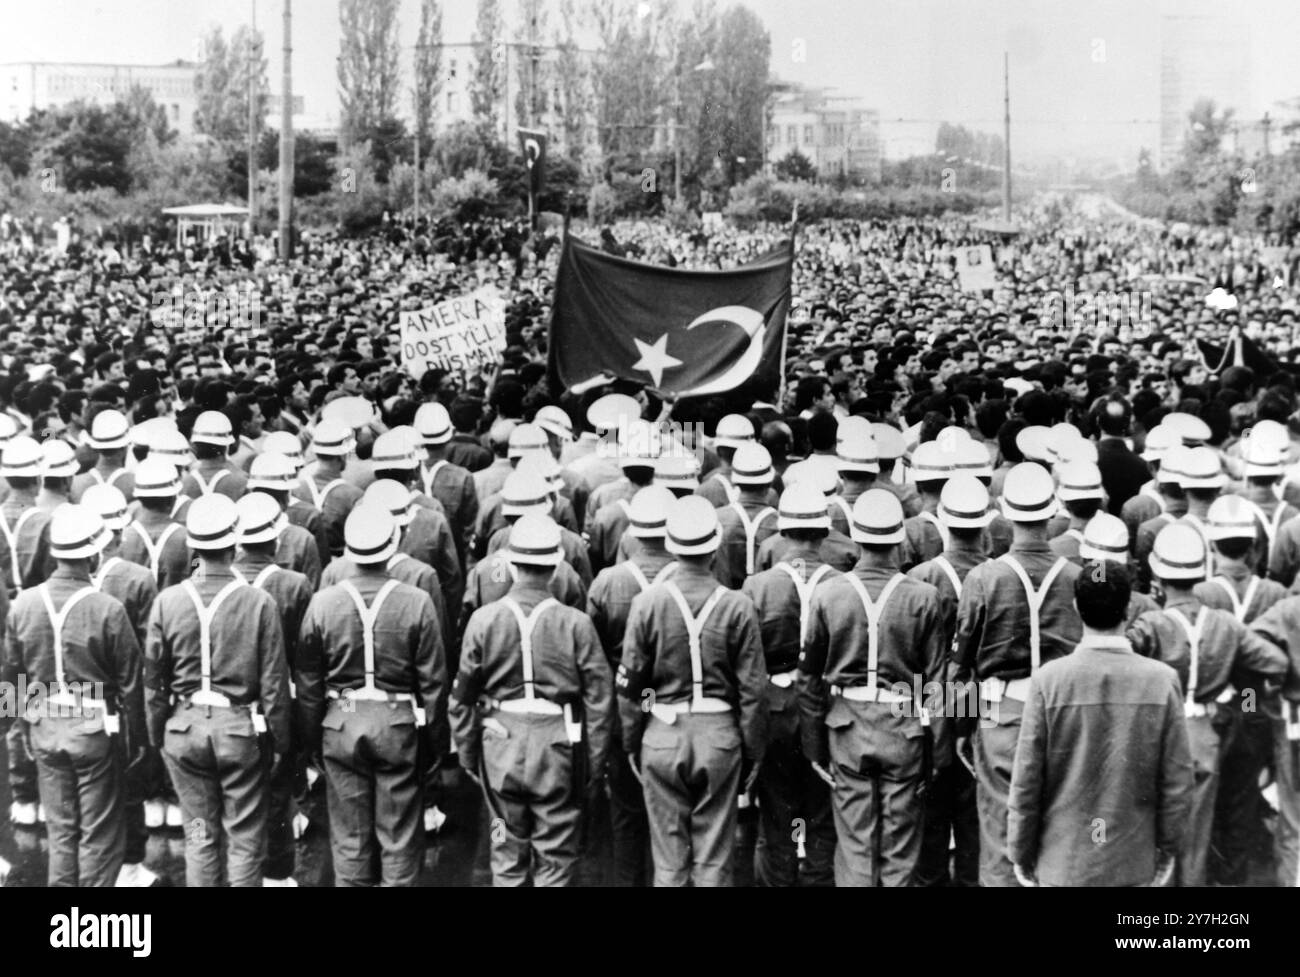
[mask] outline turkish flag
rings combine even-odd
[[[517,133],[526,168],[529,174],[530,190],[534,197],[539,196],[543,187],[546,152],[548,139],[545,131],[532,129],[518,128]]]
[[[548,344],[550,372],[560,389],[578,388],[603,375],[633,380],[683,396],[708,396],[727,392],[754,378],[762,389],[775,390],[780,382],[786,320],[790,304],[793,257],[793,242],[784,242],[753,263],[726,271],[692,271],[653,265],[607,254],[568,235],[565,239],[557,275]]]

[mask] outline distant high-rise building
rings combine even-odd
[[[1249,27],[1246,18],[1233,8],[1203,8],[1166,13],[1161,20],[1160,90],[1160,144],[1158,166],[1164,170],[1177,160],[1189,128],[1188,114],[1198,99],[1211,98],[1219,110],[1234,108],[1238,118],[1251,109],[1252,82]]]
[[[70,63],[20,62],[0,64],[0,118],[10,122],[21,122],[34,110],[61,107],[78,100],[109,105],[125,97],[134,87],[144,88],[165,111],[169,125],[183,137],[193,135],[197,101],[195,89],[196,64],[180,61],[164,65],[128,65],[104,63]]]

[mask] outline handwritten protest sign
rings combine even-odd
[[[500,296],[487,290],[480,290],[464,297],[447,300],[425,310],[402,312],[400,316],[402,360],[407,373],[417,378],[430,369],[442,369],[455,372],[474,371],[495,364],[505,347],[504,303]]]

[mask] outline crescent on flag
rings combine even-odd
[[[743,330],[749,339],[748,345],[734,364],[722,373],[695,387],[681,392],[679,396],[696,396],[720,393],[732,390],[744,383],[755,371],[761,362],[765,335],[765,320],[762,313],[744,306],[724,306],[709,311],[699,316],[686,327],[688,331],[707,322],[731,322]]]

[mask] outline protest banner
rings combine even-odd
[[[480,290],[466,296],[442,302],[428,309],[402,312],[400,318],[402,362],[407,372],[418,379],[428,369],[441,369],[457,372],[474,371],[496,363],[505,347],[504,303],[499,295],[487,290]]]

